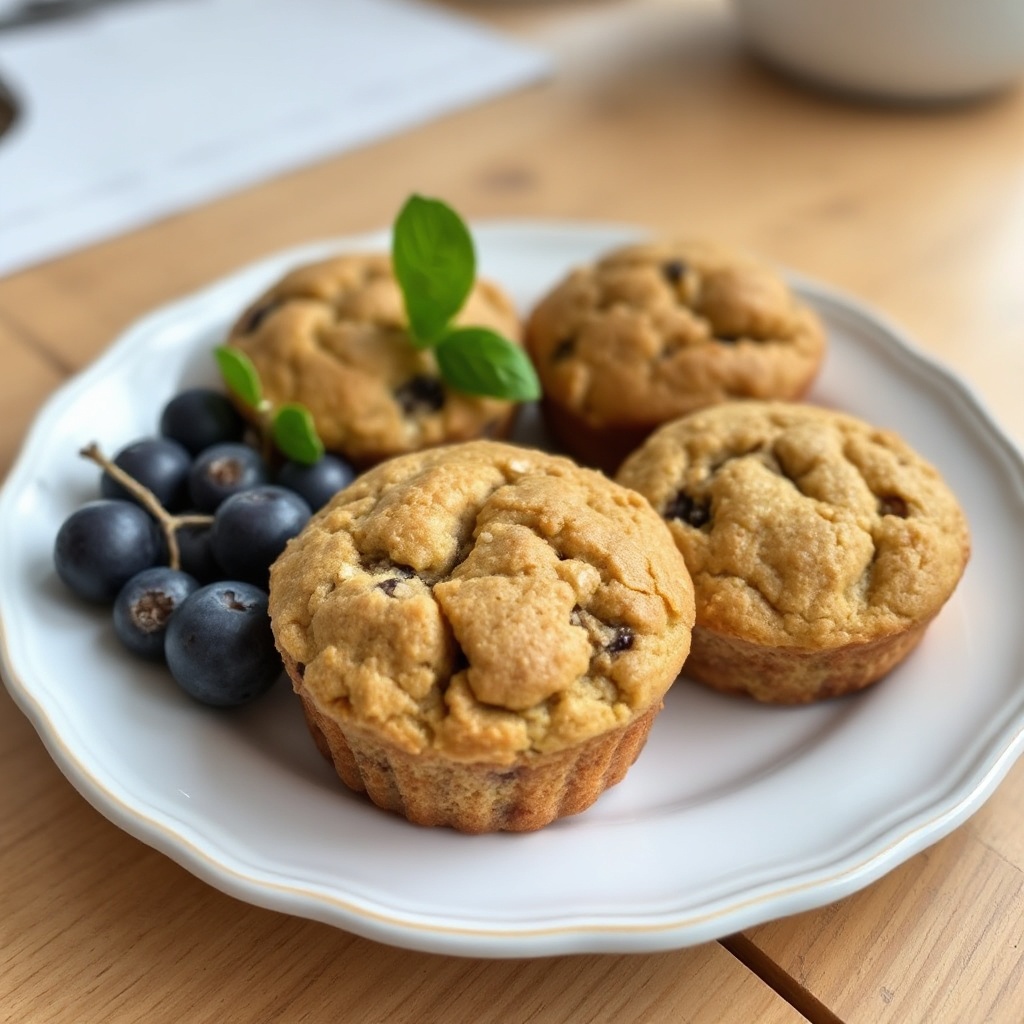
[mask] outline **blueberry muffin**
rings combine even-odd
[[[270,611],[275,638],[315,739],[346,785],[418,824],[448,826],[467,832],[532,830],[584,809],[626,775],[688,653],[694,610],[690,576],[666,526],[641,496],[558,455],[482,440],[397,457],[368,471],[335,497],[288,546],[271,571]]]
[[[743,692],[768,702],[802,703],[857,690],[881,678],[912,650],[958,583],[969,557],[970,541],[964,512],[939,473],[897,436],[846,414],[806,405],[750,401],[720,404],[660,428],[622,465],[617,480],[645,495],[667,521],[693,578],[697,605],[693,644],[685,674],[721,690]]]
[[[409,340],[402,297],[387,254],[337,256],[293,270],[249,306],[234,324],[226,343],[248,354],[258,371],[265,395],[274,405],[298,401],[308,408],[326,448],[343,456],[358,467],[366,467],[391,456],[439,444],[483,437],[504,437],[511,428],[517,406],[511,402],[459,393],[441,381],[433,352],[417,350]],[[455,322],[488,327],[517,341],[522,331],[511,300],[496,284],[478,280]]]
[[[549,428],[560,445],[579,460],[611,472],[655,427],[713,403],[736,398],[795,399],[803,396],[819,369],[825,346],[823,328],[814,312],[798,300],[777,272],[750,258],[705,243],[661,243],[630,246],[609,253],[592,265],[576,269],[541,300],[527,321],[525,343],[544,388],[543,408]]]

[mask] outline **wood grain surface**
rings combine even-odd
[[[808,92],[747,58],[725,3],[714,0],[559,0],[543,3],[462,2],[445,5],[552,51],[557,71],[544,82],[0,280],[0,458],[6,472],[37,409],[54,387],[95,358],[137,316],[283,246],[385,226],[411,190],[446,197],[469,217],[544,217],[636,223],[667,234],[710,236],[749,248],[870,302],[970,382],[1017,444],[1024,440],[1024,90],[950,107],[874,107]],[[116,828],[88,805],[60,774],[29,722],[4,693],[0,705],[0,1021],[15,1022],[485,1021],[898,1022],[902,1024],[1019,1024],[1024,1015],[1024,771],[1015,767],[987,804],[961,828],[874,884],[835,905],[757,927],[723,942],[667,953],[496,961],[453,958],[393,949],[322,925],[251,907],[216,891]]]

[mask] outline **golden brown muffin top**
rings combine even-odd
[[[296,401],[308,407],[325,446],[364,467],[392,455],[500,431],[515,407],[509,401],[465,395],[441,381],[433,352],[414,348],[409,339],[402,297],[387,254],[341,255],[293,270],[251,304],[232,328],[227,343],[246,353],[256,366],[266,398],[276,405]],[[514,341],[520,337],[520,324],[510,298],[494,283],[477,281],[455,323],[493,328]]]
[[[362,475],[313,519],[276,562],[271,572],[270,609],[276,641],[285,655],[304,666],[303,685],[324,713],[357,723],[406,751],[437,753],[456,760],[507,764],[520,755],[561,750],[624,724],[660,701],[680,670],[688,650],[694,612],[691,581],[667,528],[642,497],[564,458],[496,442],[473,442],[395,458]]]
[[[958,502],[937,471],[894,434],[834,411],[798,403],[731,402],[698,412],[659,429],[622,467],[616,479],[644,494],[667,521],[691,571],[697,595],[697,625],[766,645],[811,649],[832,648],[888,635],[929,620],[949,597],[963,572],[969,552],[968,526]]]
[[[591,266],[576,269],[541,300],[531,314],[526,327],[526,346],[537,368],[547,398],[572,412],[594,428],[613,425],[657,425],[718,401],[739,397],[793,399],[802,395],[818,370],[824,350],[824,333],[816,315],[796,299],[783,279],[771,268],[744,255],[700,242],[662,242],[625,247],[611,252]]]

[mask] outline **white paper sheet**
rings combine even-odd
[[[441,9],[407,0],[131,0],[46,26],[0,33],[0,75],[21,102],[20,120],[0,141],[0,275],[12,271],[309,162],[367,142],[535,80],[550,70],[547,56]]]

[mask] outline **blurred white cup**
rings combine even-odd
[[[835,89],[880,98],[907,101],[951,100],[980,95],[1009,85],[1024,74],[1024,0],[732,0],[741,32],[751,49],[768,62],[803,79]]]

